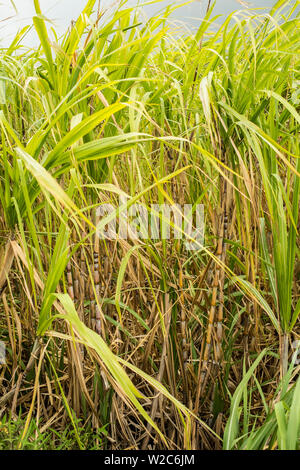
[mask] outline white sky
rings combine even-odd
[[[35,13],[33,0],[13,0],[18,12],[18,16],[9,0],[0,0],[0,46],[7,45],[11,42],[19,29],[24,26],[32,23],[32,17]],[[86,0],[40,0],[41,10],[45,16],[54,21],[57,30],[59,34],[63,33],[70,23],[71,19],[76,19],[86,4]],[[174,16],[181,20],[195,24],[195,19],[202,17],[207,0],[197,0],[192,4],[181,8]],[[236,0],[217,0],[215,13],[227,13],[233,10],[242,8]],[[265,7],[271,7],[275,2],[275,0],[246,0],[254,6]],[[145,9],[148,14],[159,11],[161,7],[175,2],[166,0],[158,4],[149,6]],[[33,30],[26,39],[25,43],[30,46],[36,43],[36,35]],[[116,1],[108,0],[101,0],[101,5],[106,4],[117,3]],[[134,0],[129,0],[132,6],[138,2]]]

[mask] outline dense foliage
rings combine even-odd
[[[213,15],[213,5],[196,33],[182,31],[168,20],[172,7],[146,21],[138,9],[122,4],[114,11],[98,10],[94,0],[89,0],[79,18],[61,39],[57,37],[53,28],[41,12],[38,0],[34,0],[35,8],[34,27],[41,43],[38,48],[26,49],[21,44],[28,27],[18,33],[9,48],[0,49],[0,338],[6,346],[6,363],[0,366],[0,448],[50,448],[54,448],[161,449],[300,449],[300,384],[297,356],[300,305],[299,216],[300,180],[299,135],[299,45],[299,2],[279,0],[269,14],[251,10],[230,14],[223,23]],[[109,220],[96,218],[97,208],[107,201],[115,207],[117,216],[120,197],[128,208],[137,201],[148,209],[152,203],[205,205],[205,245],[200,250],[186,251],[183,240],[136,239],[100,240],[96,234]]]

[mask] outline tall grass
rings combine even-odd
[[[184,449],[299,449],[299,370],[293,348],[299,337],[299,201],[300,197],[299,120],[299,2],[279,0],[269,14],[251,10],[234,12],[220,26],[211,6],[196,33],[175,32],[169,19],[172,7],[145,21],[137,8],[122,3],[115,11],[97,11],[93,0],[87,2],[81,16],[60,39],[42,14],[38,0],[34,0],[36,14],[32,21],[41,46],[30,50],[21,46],[25,30],[20,32],[9,47],[0,49],[0,115],[1,133],[0,168],[0,243],[1,339],[7,346],[7,360],[0,373],[0,413],[8,420],[21,419],[22,431],[14,446],[24,449],[33,438],[40,442],[40,432],[63,436],[66,423],[73,429],[74,447]],[[205,246],[196,251],[186,251],[183,240],[118,239],[102,241],[96,235],[113,216],[98,220],[96,212],[103,203],[110,202],[117,210],[120,196],[126,208],[138,202],[148,209],[154,203],[204,205],[205,217]],[[82,435],[80,420],[93,428],[95,442]]]

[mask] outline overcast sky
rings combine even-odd
[[[8,45],[12,40],[18,30],[22,27],[28,24],[32,24],[32,17],[35,13],[34,11],[33,0],[13,0],[18,11],[17,15],[10,0],[0,0],[0,45]],[[54,21],[57,30],[60,34],[64,32],[72,19],[76,19],[86,4],[86,0],[40,0],[41,9],[45,16]],[[207,0],[195,0],[192,4],[181,8],[174,16],[178,19],[194,24],[199,17],[200,20],[203,15]],[[217,13],[225,14],[236,9],[244,8],[235,0],[217,0],[215,11]],[[247,3],[256,7],[266,7],[268,8],[274,4],[276,0],[247,0]],[[145,10],[147,14],[157,12],[162,6],[175,3],[174,1],[164,1],[159,4],[148,6]],[[33,31],[26,40],[26,45],[32,46],[36,41],[35,33]],[[101,0],[101,5],[115,3],[111,0]],[[130,0],[130,4],[135,5],[138,1]]]

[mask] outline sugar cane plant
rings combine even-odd
[[[232,13],[222,23],[214,14],[214,4],[209,2],[206,15],[195,32],[175,26],[169,19],[176,6],[170,6],[146,21],[139,8],[120,1],[116,8],[100,8],[94,0],[89,0],[78,19],[61,38],[42,11],[38,0],[34,0],[33,27],[40,46],[30,49],[22,46],[29,27],[19,31],[9,47],[0,48],[0,339],[6,347],[6,358],[0,366],[0,448],[189,449],[299,449],[300,444],[298,343],[300,306],[299,215],[300,186],[299,117],[299,1],[278,0],[269,13],[247,9]],[[170,205],[174,211],[169,239],[129,236],[104,239],[98,236],[112,220],[122,221],[121,209],[129,209],[138,203],[147,214],[153,204]],[[186,239],[193,241],[184,224],[178,227],[175,208],[188,203],[193,214],[200,203],[204,208],[204,243],[193,250],[186,250]],[[114,211],[100,218],[99,213],[109,203]],[[68,428],[72,439],[65,436]]]

